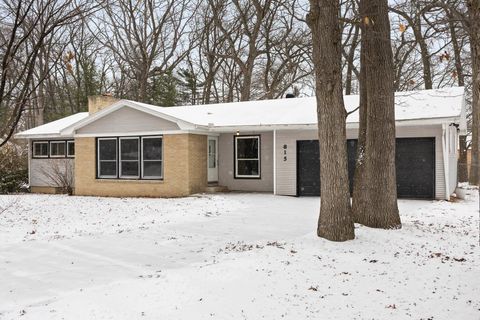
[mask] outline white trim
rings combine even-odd
[[[96,177],[101,178],[109,178],[109,179],[113,178],[117,178],[117,175],[101,175],[100,172],[101,171],[100,164],[101,163],[100,156],[100,141],[104,141],[111,140],[115,141],[115,160],[102,160],[105,161],[111,162],[115,161],[116,168],[118,164],[118,149],[117,138],[98,138],[97,141],[97,147],[96,145],[97,151],[97,168]],[[116,173],[118,172],[118,168],[117,167],[116,169]]]
[[[219,136],[219,134],[213,133],[214,134],[204,131],[180,130],[168,130],[164,131],[146,131],[124,132],[100,133],[78,134],[75,135],[75,137],[102,137],[123,136],[127,136],[131,135],[136,136],[141,136],[162,135],[160,136],[167,135],[187,134],[208,135]]]
[[[277,193],[276,174],[277,176],[277,159],[276,154],[277,156],[276,147],[276,143],[277,145],[276,138],[276,130],[273,130],[273,194],[276,195]]]
[[[443,148],[442,152],[444,165],[445,195],[445,200],[449,200],[450,198],[449,175],[449,158],[448,151],[449,135],[447,130],[448,126],[447,124],[442,124],[442,144]]]
[[[53,141],[49,141],[50,146],[49,147],[49,154],[50,158],[65,158],[66,156],[67,150],[66,141],[60,140],[62,141],[58,141],[52,140]],[[64,154],[60,155],[52,155],[52,149],[51,145],[53,144],[63,144],[64,146]]]
[[[141,153],[140,141],[139,137],[119,137],[118,140],[118,176],[121,179],[139,179],[140,177],[140,151]],[[123,160],[122,157],[122,140],[137,140],[137,160]],[[122,162],[137,162],[138,164],[137,173],[139,174],[135,175],[123,175],[122,172]]]
[[[276,124],[242,125],[220,126],[213,127],[209,130],[213,132],[228,133],[240,131],[241,132],[260,132],[278,130],[318,130],[318,124],[314,123],[308,124]],[[406,120],[396,120],[395,127],[429,125],[440,125],[447,122],[453,122],[457,123],[460,121],[460,117],[446,117],[442,118],[433,118]],[[357,122],[346,123],[346,129],[359,129],[359,123]]]
[[[32,157],[35,158],[49,158],[50,150],[49,145],[49,141],[33,141],[32,148],[33,149],[32,153]],[[36,155],[35,149],[35,145],[38,144],[47,144],[47,154],[45,155]]]
[[[163,136],[159,135],[157,136],[153,136],[141,137],[140,162],[141,160],[141,178],[145,180],[154,180],[163,179],[164,167],[164,152],[163,154],[164,147],[164,143]],[[161,148],[161,159],[159,160],[144,160],[143,155],[143,143],[144,139],[155,139],[153,138],[160,139],[162,143]],[[145,176],[144,171],[144,161],[150,161],[161,162],[161,175],[159,176]]]
[[[261,176],[261,159],[260,161],[261,154],[260,135],[249,135],[247,136],[234,136],[234,148],[235,174],[234,178],[253,178],[251,179],[260,178]],[[238,159],[237,156],[237,140],[239,140],[240,139],[257,139],[258,143],[257,158],[246,158]],[[241,161],[258,161],[258,174],[256,175],[239,175],[238,172],[238,163],[239,159]]]

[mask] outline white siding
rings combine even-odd
[[[276,135],[277,139],[276,144],[277,166],[276,185],[277,194],[282,195],[297,195],[297,171],[296,154],[297,156],[296,143],[297,140],[314,140],[318,139],[317,130],[285,130],[283,131],[277,131]],[[435,195],[437,199],[445,199],[445,184],[442,149],[442,128],[439,126],[405,127],[397,127],[396,134],[397,138],[431,137],[435,137]],[[358,130],[350,128],[347,132],[347,139],[356,139],[358,136]],[[453,175],[452,170],[449,171]]]
[[[261,179],[238,179],[234,178],[234,138],[235,134],[231,133],[224,133],[219,135],[219,156],[218,160],[219,180],[219,184],[227,187],[231,190],[242,191],[273,192],[273,132],[267,132],[257,133],[253,132],[242,132],[241,135],[260,135],[260,148],[261,170]]]
[[[85,126],[77,131],[78,134],[94,134],[117,133],[125,133],[126,135],[137,132],[170,130],[178,130],[179,128],[177,124],[129,107],[122,107],[116,111]]]
[[[70,172],[73,182],[74,162],[74,158],[59,158],[55,159],[51,158],[46,158],[44,159],[30,159],[30,168],[29,172],[30,176],[30,186],[39,187],[60,187],[49,177],[54,176],[59,174],[64,175],[66,170],[70,170]]]

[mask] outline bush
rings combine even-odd
[[[27,160],[28,154],[27,147],[9,142],[7,144],[0,148],[0,194],[20,192],[24,192],[28,191],[28,177]]]

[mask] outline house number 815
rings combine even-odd
[[[283,146],[283,161],[287,161],[287,146],[285,143]]]

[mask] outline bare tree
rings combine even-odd
[[[190,0],[170,0],[166,1],[152,0],[141,1],[127,0],[107,1],[97,19],[96,27],[93,31],[98,35],[98,39],[108,48],[110,53],[114,56],[121,79],[116,81],[120,86],[116,92],[121,92],[120,96],[126,96],[142,102],[149,102],[150,83],[153,77],[166,74],[176,68],[183,60],[196,42],[188,38],[195,9]],[[130,92],[122,92],[121,88],[130,88]]]
[[[43,181],[49,185],[53,185],[58,188],[64,193],[71,195],[73,194],[74,182],[74,167],[73,162],[69,159],[51,159],[45,166],[41,168],[41,174],[44,176]]]
[[[360,95],[360,123],[357,165],[354,182],[354,190],[352,207],[355,221],[370,227],[381,228],[401,228],[401,223],[397,203],[397,197],[395,163],[395,133],[393,56],[390,38],[390,24],[388,14],[388,0],[360,0],[360,9],[362,32]]]
[[[0,6],[0,11],[2,15],[2,28],[0,32],[0,120],[2,124],[0,131],[0,147],[4,145],[10,138],[19,122],[32,93],[45,79],[41,78],[33,87],[32,82],[37,61],[46,40],[67,24],[74,23],[97,8],[97,5],[90,5],[88,1],[70,1],[62,2],[51,0],[40,1],[34,0],[5,0]]]
[[[344,107],[342,81],[341,58],[341,33],[339,23],[339,1],[321,0],[310,0],[310,12],[307,17],[307,21],[312,31],[314,64],[315,68],[317,101],[318,129],[320,150],[321,205],[317,232],[318,236],[335,241],[345,241],[354,238],[354,229],[350,201],[347,161],[346,134],[346,112]]]

